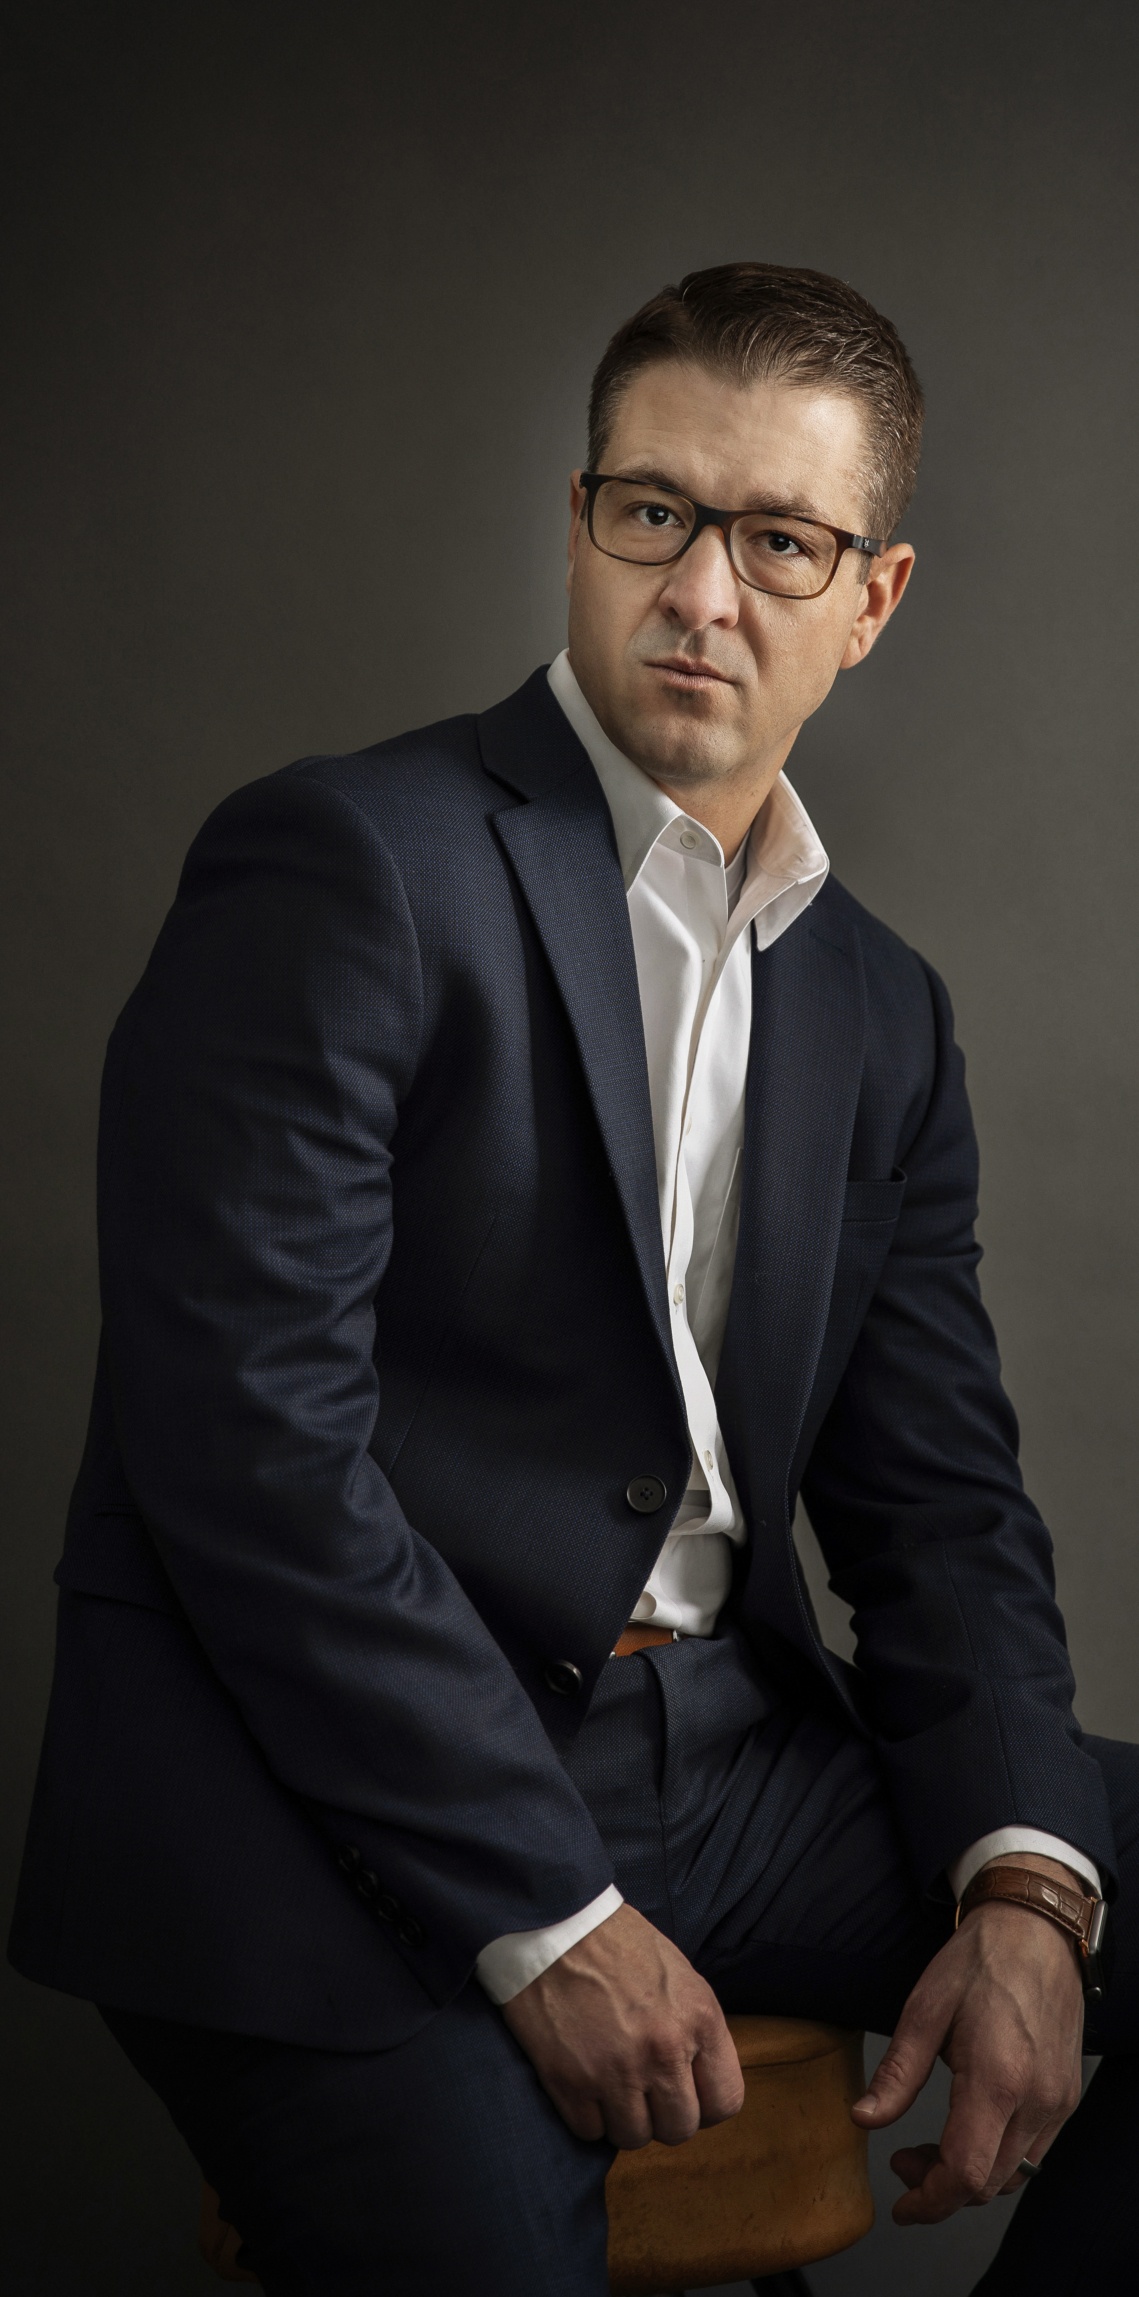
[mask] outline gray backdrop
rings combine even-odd
[[[5,1861],[17,1857],[50,1671],[53,1566],[82,1433],[96,1329],[91,1170],[97,1078],[107,1029],[145,959],[194,827],[224,792],[308,749],[349,746],[500,695],[561,644],[564,498],[592,362],[613,324],[668,277],[741,254],[806,263],[848,276],[900,324],[931,398],[926,467],[910,520],[919,569],[899,622],[806,732],[791,767],[844,879],[945,971],[956,999],[982,1137],[987,1276],[1033,1489],[1053,1524],[1086,1724],[1137,1733],[1136,1342],[1135,786],[1136,10],[1119,4],[771,5],[770,0],[309,6],[166,4],[39,11],[7,57],[12,195],[5,308],[16,351],[8,370],[6,884],[0,919],[10,933],[5,1304]],[[178,2142],[83,2006],[44,1995],[8,1975],[8,2269],[24,2297],[152,2297],[210,2286],[189,2245],[196,2176]],[[818,2292],[965,2291],[995,2235],[992,2211],[928,2235],[890,2230],[812,2277]]]

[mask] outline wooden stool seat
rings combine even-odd
[[[869,2232],[874,2215],[867,2170],[867,2138],[850,2119],[850,2107],[864,2090],[862,2036],[835,2027],[780,2018],[730,2017],[728,2022],[744,2074],[746,2102],[736,2118],[702,2131],[681,2147],[651,2146],[618,2154],[607,2179],[610,2284],[619,2297],[705,2288],[782,2271],[837,2253]]]
[[[835,2027],[779,2018],[733,2017],[728,2020],[745,2078],[745,2103],[738,2116],[673,2149],[659,2144],[617,2154],[607,2180],[610,2285],[615,2297],[652,2297],[776,2273],[829,2256],[859,2240],[870,2228],[874,2214],[867,2172],[867,2139],[850,2119],[850,2107],[863,2090],[862,2036]],[[257,2285],[256,2273],[240,2264],[241,2236],[220,2218],[217,2196],[205,2187],[199,2239],[203,2255],[222,2280]]]

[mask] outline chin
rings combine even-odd
[[[676,783],[701,782],[720,778],[733,771],[737,763],[734,745],[717,736],[716,730],[687,715],[670,715],[663,721],[655,717],[642,719],[635,728],[634,744],[628,752],[649,775]]]
[[[689,740],[684,740],[684,728],[679,728],[669,737],[656,737],[646,727],[635,749],[629,749],[629,755],[639,767],[655,781],[665,781],[678,790],[710,781],[722,781],[737,768],[737,758],[717,742],[693,742],[689,727]]]

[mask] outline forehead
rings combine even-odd
[[[851,395],[811,384],[770,379],[743,386],[692,363],[668,360],[652,364],[634,377],[619,399],[603,463],[609,473],[664,478],[690,494],[723,509],[748,508],[752,503],[799,509],[858,531],[863,517],[867,444],[863,412]]]

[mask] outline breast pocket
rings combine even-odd
[[[857,1180],[848,1182],[845,1191],[842,1219],[844,1226],[891,1227],[897,1221],[906,1185],[906,1174],[896,1167],[890,1178],[881,1180]]]
[[[889,1179],[851,1181],[846,1185],[832,1300],[832,1326],[846,1333],[850,1340],[859,1327],[891,1246],[906,1186],[906,1175],[898,1168]]]

